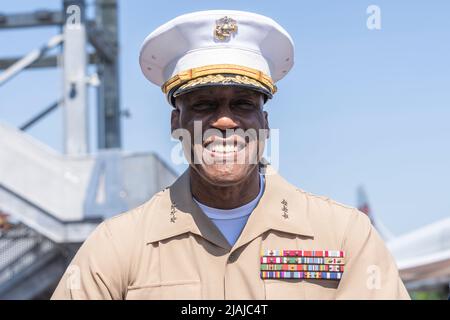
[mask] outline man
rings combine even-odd
[[[173,109],[171,120],[173,135],[180,138],[190,168],[174,183],[138,208],[103,222],[83,244],[54,293],[53,299],[409,299],[408,295],[400,278],[393,259],[367,217],[355,209],[305,192],[288,183],[262,159],[265,141],[269,134],[268,115],[262,105],[276,93],[275,82],[284,77],[293,65],[293,42],[287,32],[272,19],[252,13],[235,11],[204,11],[181,16],[163,25],[148,36],[143,45],[140,57],[141,68],[148,79],[161,87]]]

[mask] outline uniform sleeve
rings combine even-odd
[[[371,224],[367,216],[360,212],[355,210],[355,214],[350,218],[344,238],[343,249],[345,252],[345,262],[344,272],[337,291],[337,299],[411,299],[400,277],[394,260],[377,231]]]
[[[121,269],[120,258],[114,244],[114,239],[105,221],[98,226],[82,245],[65,272],[56,289],[52,296],[51,300],[106,299],[122,299],[124,290],[124,275]]]

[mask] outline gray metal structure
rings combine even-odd
[[[85,13],[85,0],[63,0],[63,6],[61,11],[40,10],[32,13],[8,14],[0,14],[0,30],[49,26],[57,26],[61,28],[61,34],[49,40],[47,44],[31,52],[23,58],[15,57],[5,57],[0,59],[0,85],[3,85],[25,68],[39,68],[58,67],[58,61],[62,61],[64,73],[64,91],[62,97],[66,112],[65,123],[66,151],[70,154],[85,153],[89,150],[86,139],[88,132],[85,113],[88,107],[86,99],[86,86],[91,84],[98,78],[97,93],[98,133],[98,147],[102,149],[121,147],[121,134],[120,121],[121,115],[118,64],[118,35],[117,0],[96,0],[95,19],[87,20]],[[63,43],[61,55],[45,56],[49,50]],[[88,64],[95,65],[97,73],[89,77],[85,74]],[[88,54],[86,48],[88,41],[96,51]]]
[[[121,112],[119,107],[120,103],[119,88],[118,61],[118,26],[117,7],[116,0],[96,0],[96,18],[95,22],[97,27],[91,30],[92,36],[92,41],[97,50],[101,52],[97,66],[100,79],[102,79],[101,84],[98,89],[98,112],[99,116],[98,129],[98,144],[100,148],[119,148],[121,145],[120,122]]]
[[[0,222],[0,299],[27,299],[48,298],[76,250],[97,225],[104,219],[138,206],[150,198],[153,194],[172,183],[177,175],[154,153],[127,153],[120,150],[121,143],[118,56],[117,1],[113,0],[97,0],[95,4],[95,19],[90,20],[85,16],[85,0],[63,0],[61,11],[41,10],[33,13],[0,15],[0,31],[15,28],[27,28],[45,26],[56,26],[61,28],[61,33],[53,37],[42,46],[21,57],[0,58],[0,86],[5,85],[21,71],[31,68],[62,67],[63,90],[48,107],[17,129],[0,122],[0,219],[5,213],[11,217],[11,228],[3,230]],[[31,137],[25,131],[52,111],[64,107],[64,153],[59,153]],[[92,153],[89,143],[88,86],[97,86],[98,152]],[[61,47],[60,55],[47,56],[48,51]],[[89,75],[87,71],[90,64],[95,66],[96,73]],[[88,54],[89,42],[95,51]]]

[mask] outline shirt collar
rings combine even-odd
[[[158,196],[154,205],[149,205],[148,210],[155,210],[146,241],[148,243],[159,241],[187,233],[193,233],[227,250],[235,249],[246,244],[267,231],[272,230],[309,237],[313,237],[313,232],[309,222],[307,202],[303,193],[286,181],[268,165],[265,176],[265,189],[263,194],[248,220],[239,238],[232,248],[222,234],[210,219],[206,216],[193,199],[190,187],[190,175],[188,169],[168,188]]]

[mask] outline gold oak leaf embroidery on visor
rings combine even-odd
[[[195,87],[199,85],[214,84],[238,84],[249,85],[260,88],[264,90],[271,90],[259,82],[255,80],[245,76],[237,75],[229,75],[225,76],[221,74],[217,74],[215,75],[210,75],[194,79],[179,87],[178,90],[182,91],[191,88]]]

